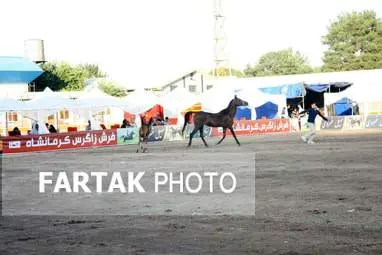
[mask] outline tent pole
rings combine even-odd
[[[305,107],[304,96],[302,98],[303,108],[305,111]]]
[[[204,92],[204,88],[203,75],[201,75],[201,92],[203,93]]]
[[[58,116],[59,118],[59,113],[60,112],[56,111],[55,121],[56,123],[55,124],[57,132],[59,132],[59,121]]]
[[[8,136],[8,112],[5,112],[5,129],[4,136]]]

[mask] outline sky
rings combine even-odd
[[[159,87],[195,69],[208,70],[214,66],[214,0],[56,0],[0,0],[0,21],[1,27],[0,56],[24,56],[24,39],[44,39],[46,61],[66,61],[73,64],[87,63],[98,64],[102,70],[106,72],[111,79],[127,87]],[[290,47],[303,53],[313,66],[319,66],[325,48],[321,43],[321,37],[326,34],[328,25],[338,17],[341,13],[369,9],[376,11],[378,17],[382,17],[382,5],[379,0],[269,0],[265,1],[253,0],[222,0],[223,12],[225,16],[224,28],[227,40],[225,49],[232,68],[244,69],[247,64],[254,64],[266,52],[285,49]]]

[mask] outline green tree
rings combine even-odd
[[[217,68],[216,71],[217,76],[229,76],[230,74],[229,69],[225,67],[219,67],[221,68]],[[234,76],[238,77],[242,77],[245,75],[240,70],[233,68],[231,68],[231,75]],[[214,70],[209,73],[211,75],[213,75],[215,70]]]
[[[75,91],[82,90],[84,87],[84,83],[87,78],[88,73],[84,70],[80,68],[71,66],[70,64],[63,62],[58,65],[56,71],[56,75],[62,79],[64,81],[65,85],[62,89],[68,91]]]
[[[104,92],[109,95],[117,97],[123,97],[127,95],[126,91],[121,88],[114,82],[104,79],[100,81],[100,83],[99,88]]]
[[[315,73],[319,73],[322,72],[322,67],[313,67],[313,71],[311,72]]]
[[[88,64],[82,64],[77,67],[83,70],[87,73],[86,75],[89,79],[92,78],[102,78],[106,77],[106,73],[102,72],[99,67],[98,65],[94,64],[90,64],[86,63]]]
[[[57,65],[53,63],[45,63],[40,66],[43,70],[44,72],[34,81],[36,85],[36,91],[42,91],[47,87],[48,87],[55,91],[63,89],[66,85],[66,84],[57,74]]]
[[[86,79],[98,77],[102,77],[106,75],[99,70],[98,66],[86,64],[86,65],[73,66],[68,63],[64,62],[57,63],[45,63],[40,66],[45,72],[35,80],[36,88],[37,91],[41,91],[48,87],[55,91],[64,90],[70,91],[81,90],[84,88],[84,83]]]
[[[298,52],[294,52],[291,48],[284,50],[269,52],[261,56],[257,64],[253,66],[248,65],[244,71],[245,76],[261,76],[282,75],[297,74],[310,73],[313,71],[312,67],[308,63],[308,59]]]
[[[323,63],[324,61],[323,70],[326,71],[343,71],[365,69],[369,69],[382,68],[382,20],[377,17],[374,11],[367,10],[362,12],[352,12],[338,16],[338,19],[330,24],[327,35],[322,37],[322,43],[329,48],[324,52]]]

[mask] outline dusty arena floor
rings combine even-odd
[[[266,135],[251,137],[238,137],[243,146],[238,147],[232,138],[228,137],[221,145],[215,146],[217,139],[207,138],[210,148],[204,148],[200,139],[195,139],[191,149],[186,148],[186,141],[149,144],[150,152],[146,154],[135,154],[136,146],[124,146],[89,150],[69,151],[3,156],[2,182],[3,186],[3,214],[13,207],[22,211],[20,204],[27,203],[33,204],[36,198],[33,194],[33,183],[28,176],[33,171],[52,171],[67,167],[79,170],[90,167],[99,170],[106,166],[123,169],[127,166],[142,168],[162,167],[169,162],[178,162],[179,168],[191,170],[206,164],[209,168],[216,166],[216,171],[237,171],[238,177],[243,178],[250,169],[248,159],[256,155],[256,205],[255,216],[238,216],[227,213],[204,215],[202,209],[208,204],[202,204],[196,208],[186,208],[194,211],[200,208],[201,214],[189,215],[174,205],[182,202],[180,197],[173,200],[174,204],[142,204],[142,208],[134,207],[136,211],[155,212],[152,216],[117,216],[107,215],[108,211],[86,202],[86,196],[80,203],[74,199],[66,204],[56,204],[54,208],[62,208],[64,216],[2,216],[0,222],[0,254],[218,254],[382,254],[382,131],[362,132],[320,132],[314,145],[303,144],[296,134]],[[17,199],[8,199],[7,193],[19,189],[21,194],[30,191],[28,196],[22,196]],[[24,209],[29,212],[43,208],[49,214],[51,203],[41,204]],[[84,210],[100,216],[69,216],[82,206]],[[108,209],[119,206],[123,207],[121,200],[111,200],[107,204]],[[247,196],[248,187],[238,187],[242,197]],[[246,201],[242,199],[235,207],[237,214]],[[21,188],[12,183],[24,183]],[[72,208],[72,212],[66,212],[67,208]]]

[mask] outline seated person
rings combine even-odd
[[[124,128],[131,127],[131,125],[125,118],[122,123],[121,128]]]
[[[12,136],[20,136],[21,134],[20,129],[19,131],[18,127],[15,127],[12,132]]]
[[[57,133],[57,131],[53,125],[52,124],[48,126],[50,127],[48,129],[50,133]]]
[[[30,133],[32,135],[39,134],[39,126],[36,121],[32,126],[32,129]]]

